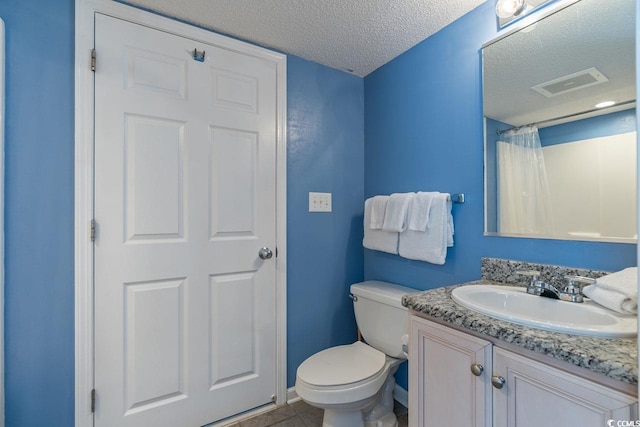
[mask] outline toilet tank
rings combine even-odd
[[[418,292],[414,289],[390,283],[379,281],[366,281],[351,285],[350,291],[354,297],[354,312],[359,329],[365,341],[373,347],[392,357],[406,359],[402,346],[404,340],[408,334],[408,309],[401,304],[402,295]]]

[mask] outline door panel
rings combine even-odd
[[[184,185],[185,181],[184,148],[184,133],[185,123],[162,119],[127,115],[125,119],[125,158],[125,229],[127,241],[136,240],[185,238],[183,234],[185,217],[184,212],[185,200]]]
[[[258,185],[256,174],[258,151],[258,134],[229,129],[211,128],[211,159],[210,168],[212,175],[210,180],[211,196],[210,212],[211,230],[211,238],[228,238],[249,237],[256,238],[256,229],[258,214],[255,209],[258,205],[256,189]],[[227,209],[230,205],[235,209]]]
[[[99,14],[96,18],[96,49],[99,58],[95,78],[95,218],[98,226],[95,247],[95,386],[97,394],[96,426],[200,426],[269,403],[276,387],[275,260],[259,260],[257,251],[263,246],[275,248],[276,63],[230,51]],[[207,52],[204,63],[191,59],[193,48]]]
[[[607,425],[607,420],[637,420],[637,399],[575,375],[510,352],[500,348],[494,348],[493,373],[501,376],[507,381],[502,389],[494,389],[494,426],[499,427],[513,426],[524,427],[534,427],[550,425],[566,426],[573,425],[596,427]]]
[[[185,380],[184,345],[183,341],[185,322],[185,313],[183,291],[185,287],[185,278],[143,283],[130,283],[125,285],[125,326],[124,330],[125,350],[124,376],[125,380],[126,413],[138,411],[179,399],[186,398],[184,384]],[[164,316],[157,316],[158,311],[162,312]]]
[[[256,329],[255,320],[253,316],[255,300],[256,277],[255,272],[246,273],[211,276],[211,352],[211,388],[219,388],[226,383],[242,381],[252,378],[257,374],[256,358],[257,344],[255,333]],[[240,333],[236,333],[233,329],[226,327],[228,323],[237,325]],[[237,308],[247,306],[249,310],[238,310]]]

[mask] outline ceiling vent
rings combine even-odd
[[[555,79],[532,87],[532,89],[546,97],[550,97],[580,89],[609,81],[603,74],[594,67]]]

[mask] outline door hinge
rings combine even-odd
[[[92,219],[90,225],[90,238],[93,243],[95,241],[96,231],[96,221]]]
[[[95,72],[96,70],[96,49],[92,49],[91,54],[91,71]]]
[[[95,411],[96,392],[96,390],[92,388],[90,397],[91,401],[91,413],[94,413]]]

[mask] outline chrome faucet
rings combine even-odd
[[[539,279],[540,273],[534,270],[529,270],[527,271],[518,271],[515,273],[525,276],[530,277],[530,282],[527,287],[526,290],[527,293],[532,295],[548,297],[554,299],[560,299],[560,292],[554,286],[543,281]]]
[[[517,274],[530,277],[530,282],[527,286],[526,291],[528,294],[571,302],[582,303],[584,300],[580,283],[587,284],[594,283],[595,279],[579,276],[565,276],[567,283],[560,291],[554,286],[539,279],[540,273],[537,271],[529,270],[527,271],[517,271]]]

